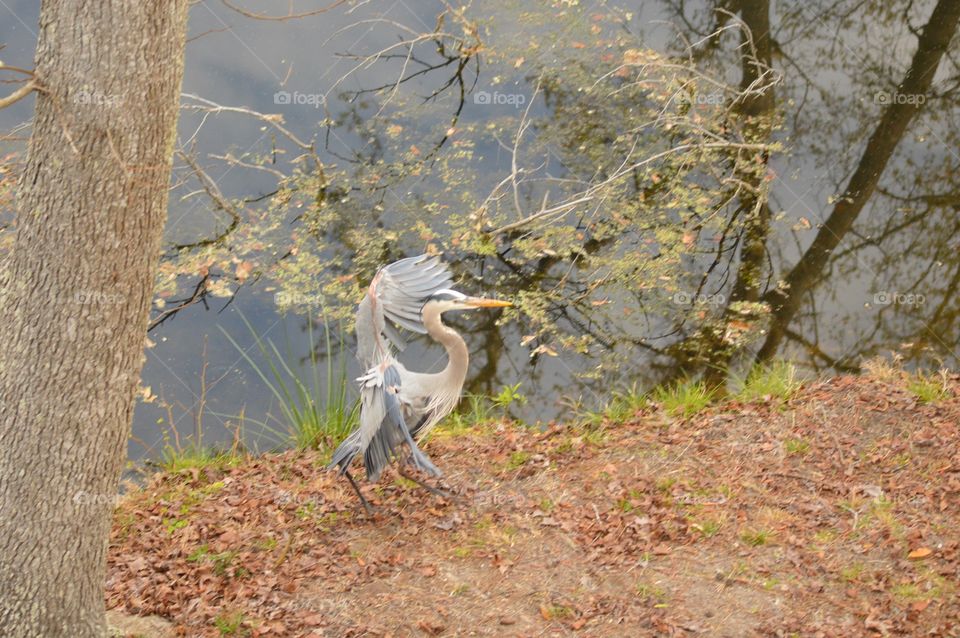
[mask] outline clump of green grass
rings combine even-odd
[[[620,498],[617,502],[617,506],[623,513],[630,513],[636,509],[634,503],[638,502],[643,497],[640,491],[632,488],[625,497]]]
[[[806,455],[810,450],[810,442],[801,438],[789,438],[784,441],[784,449],[788,455]]]
[[[166,409],[168,426],[162,432],[163,445],[159,460],[149,460],[148,464],[157,466],[170,473],[177,473],[184,470],[193,469],[205,470],[209,468],[222,470],[237,464],[245,457],[246,452],[242,440],[242,425],[233,429],[233,439],[229,446],[223,444],[211,445],[205,442],[204,416],[207,399],[207,370],[206,339],[203,348],[198,405],[201,406],[194,412],[194,427],[192,432],[181,440],[181,435],[176,426],[178,419],[174,418],[172,405],[161,399],[159,405]]]
[[[461,402],[459,409],[449,415],[437,429],[438,434],[460,435],[476,428],[480,425],[492,421],[493,417],[491,401],[486,397],[481,395],[467,394]]]
[[[669,495],[674,487],[678,482],[677,477],[665,477],[657,480],[655,485],[656,489],[665,495]]]
[[[924,600],[930,600],[956,596],[956,585],[942,576],[930,571],[920,575],[920,580],[916,582],[904,581],[892,586],[889,591],[893,596],[908,602]]]
[[[517,470],[528,462],[531,457],[531,453],[524,451],[514,451],[510,456],[510,457],[506,464],[505,469],[509,471]]]
[[[698,530],[705,538],[710,538],[716,535],[722,527],[722,523],[719,521],[711,519],[705,519],[692,525],[692,528]]]
[[[189,469],[206,469],[213,468],[221,470],[235,466],[244,458],[244,454],[239,451],[236,446],[229,449],[222,449],[210,446],[202,446],[192,442],[184,446],[168,444],[162,450],[159,464],[166,472],[175,473]]]
[[[654,391],[654,398],[670,416],[686,418],[692,417],[707,407],[714,399],[715,391],[711,389],[702,381],[696,381],[688,380],[665,387],[661,386]]]
[[[162,523],[168,534],[172,535],[177,531],[186,527],[189,525],[189,520],[182,518],[169,518],[163,519]]]
[[[790,362],[776,361],[767,365],[754,367],[741,383],[737,398],[743,401],[769,400],[781,405],[786,403],[795,396],[802,386],[802,382],[798,379],[796,367]]]
[[[655,607],[665,607],[668,595],[666,590],[658,585],[641,581],[636,584],[636,592],[637,596],[644,600],[653,602]]]
[[[229,550],[218,553],[211,552],[207,544],[202,544],[188,556],[186,560],[190,562],[200,563],[209,562],[211,565],[215,574],[222,577],[230,574],[238,578],[250,574],[244,567],[238,567],[231,569],[237,556],[237,552]]]
[[[599,412],[586,412],[585,416],[588,425],[597,426],[601,425],[605,422],[620,423],[628,421],[634,417],[636,413],[649,405],[649,397],[639,390],[635,384],[625,391],[615,391],[610,401]]]
[[[438,433],[449,435],[459,435],[479,428],[499,419],[511,418],[510,410],[515,405],[523,405],[527,403],[527,397],[519,391],[521,383],[510,385],[504,385],[496,396],[490,397],[473,394],[468,394],[460,404],[460,408],[450,415],[441,425],[438,429]]]
[[[945,374],[935,375],[926,375],[920,371],[909,377],[907,384],[907,389],[916,396],[917,400],[921,403],[936,403],[944,400],[950,397],[950,392],[947,387],[947,379]]]
[[[289,350],[285,356],[271,341],[261,338],[242,314],[241,316],[263,358],[263,363],[256,362],[231,335],[221,328],[223,333],[270,391],[276,400],[287,429],[285,437],[301,449],[330,449],[341,441],[356,425],[359,415],[359,402],[348,398],[348,387],[351,383],[347,370],[347,356],[342,322],[337,324],[339,347],[334,349],[333,329],[330,322],[323,321],[322,343],[327,354],[325,364],[321,365],[315,344],[312,316],[307,318],[310,375],[304,379],[295,369],[294,357]],[[267,423],[259,423],[266,431],[284,436],[284,432]],[[320,369],[325,370],[325,380],[321,380]]]
[[[818,543],[825,544],[833,542],[838,538],[839,534],[835,529],[821,529],[816,532],[813,537],[813,540]]]
[[[757,547],[769,544],[773,539],[774,534],[772,532],[765,530],[759,530],[748,529],[741,533],[740,537],[743,542],[753,547]]]
[[[243,625],[245,618],[244,614],[238,611],[233,612],[223,612],[214,619],[214,624],[222,636],[237,636],[246,635],[249,633],[243,629]]]
[[[841,569],[840,574],[841,579],[847,582],[857,582],[861,577],[865,569],[864,563],[856,562]]]

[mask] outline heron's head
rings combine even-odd
[[[459,310],[470,310],[482,308],[512,306],[511,302],[494,299],[468,296],[454,290],[446,289],[436,292],[426,299],[421,312],[429,310],[441,314],[448,311]]]

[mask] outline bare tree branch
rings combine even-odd
[[[237,6],[230,0],[220,0],[223,4],[233,11],[249,18],[266,21],[284,21],[300,19],[325,13],[347,2],[347,0],[337,0],[324,8],[298,13],[291,12],[283,16],[275,16],[253,12]]]

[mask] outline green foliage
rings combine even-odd
[[[517,470],[528,462],[531,457],[530,453],[526,451],[515,451],[511,453],[508,461],[505,466],[506,471],[510,471]]]
[[[658,607],[665,606],[668,595],[665,589],[661,586],[641,581],[637,583],[636,590],[637,596],[645,600],[650,600],[657,604],[653,606]]]
[[[286,438],[302,449],[328,449],[339,443],[356,425],[359,415],[359,402],[351,402],[348,396],[349,381],[343,324],[338,322],[340,347],[335,351],[333,347],[332,327],[325,321],[322,339],[327,354],[325,366],[325,382],[320,379],[320,364],[314,339],[313,321],[308,315],[307,328],[310,351],[309,359],[310,377],[303,380],[294,369],[296,364],[289,353],[285,356],[271,341],[262,339],[243,316],[243,320],[254,339],[264,363],[258,363],[222,328],[223,333],[270,391],[276,400],[286,426]],[[267,431],[278,433],[278,429],[267,423],[258,423]]]
[[[712,325],[724,309],[707,301],[677,302],[697,289],[702,272],[689,257],[712,255],[718,236],[737,237],[747,216],[738,214],[740,187],[726,176],[757,182],[765,172],[765,153],[778,147],[751,141],[735,103],[739,87],[725,83],[725,75],[684,55],[655,52],[626,25],[631,19],[617,7],[595,11],[583,3],[568,3],[560,13],[551,4],[505,3],[491,16],[472,6],[443,15],[457,25],[417,41],[412,55],[451,52],[463,71],[480,50],[494,84],[474,89],[521,95],[534,109],[490,108],[480,117],[458,117],[464,87],[446,73],[457,65],[443,64],[417,78],[438,90],[428,101],[412,83],[393,84],[347,100],[354,110],[323,120],[316,137],[334,136],[367,141],[346,161],[328,160],[319,169],[303,149],[276,135],[238,159],[280,173],[275,194],[237,205],[242,218],[227,240],[184,251],[162,266],[159,288],[169,294],[192,273],[210,272],[209,294],[232,296],[239,269],[280,287],[286,307],[304,309],[323,300],[331,318],[348,321],[360,292],[380,264],[404,255],[442,250],[457,276],[469,283],[482,271],[484,284],[515,301],[515,308],[504,311],[503,321],[520,321],[534,355],[568,354],[601,360],[591,370],[599,377],[634,355],[639,324],[676,323],[680,317],[694,333],[698,324]],[[513,162],[497,162],[487,151],[516,143]],[[497,25],[522,24],[538,37],[517,38]],[[356,67],[359,75],[388,60],[372,59]],[[311,445],[321,433],[309,429],[300,443]],[[383,195],[406,193],[401,206]],[[362,75],[344,84],[370,84]],[[525,217],[543,207],[554,212]],[[380,85],[380,67],[369,71]]]
[[[249,632],[244,630],[243,625],[245,621],[245,617],[243,613],[238,611],[232,612],[223,612],[214,619],[214,624],[222,636],[241,636],[248,635]]]
[[[709,538],[715,536],[722,529],[722,523],[719,521],[711,519],[704,519],[704,520],[697,522],[692,525],[692,528],[700,532],[704,537]]]
[[[229,550],[217,553],[211,552],[207,544],[202,544],[187,557],[186,561],[198,563],[209,562],[217,576],[223,577],[231,575],[235,577],[242,577],[250,574],[244,567],[234,567],[234,563],[237,557],[237,552]]]
[[[767,365],[754,367],[749,373],[746,378],[740,381],[740,389],[737,394],[738,399],[745,401],[770,400],[781,405],[793,398],[802,386],[802,382],[797,378],[797,369],[792,363],[783,361],[776,361]]]
[[[521,383],[512,385],[504,385],[495,397],[472,394],[466,395],[459,405],[458,409],[448,416],[438,428],[437,432],[442,435],[459,435],[490,424],[498,420],[511,418],[510,410],[513,405],[524,405],[527,401],[527,397],[519,391]]]
[[[941,374],[938,379],[935,375],[926,375],[921,372],[917,372],[908,379],[907,384],[907,388],[917,399],[921,403],[936,403],[950,398],[950,392],[947,386],[947,382],[946,375]]]
[[[810,450],[810,442],[801,438],[789,438],[784,441],[784,449],[788,455],[806,455]]]
[[[596,427],[608,422],[614,424],[627,422],[634,418],[638,412],[649,406],[649,397],[638,389],[635,383],[627,391],[614,391],[611,399],[600,412],[583,412],[587,426]]]
[[[772,540],[774,536],[773,532],[765,530],[757,530],[749,529],[742,532],[740,536],[741,540],[748,545],[753,547],[757,547],[769,544]]]
[[[223,449],[191,442],[184,446],[179,446],[168,443],[162,450],[159,464],[162,469],[168,472],[175,473],[185,470],[214,468],[222,470],[236,465],[242,461],[245,456],[235,448]]]
[[[713,400],[715,392],[707,387],[704,382],[688,380],[664,387],[658,387],[654,392],[654,398],[670,416],[688,418],[697,414],[707,407]]]
[[[856,562],[841,569],[840,574],[841,579],[847,582],[857,582],[864,572],[865,568],[864,564],[861,562]]]
[[[501,390],[492,400],[494,406],[506,413],[514,403],[521,405],[527,404],[527,397],[518,391],[522,383],[519,382],[513,385],[504,385]]]
[[[490,399],[481,395],[468,394],[461,402],[459,408],[448,416],[437,429],[437,433],[443,435],[461,435],[480,426],[491,422],[493,418]]]

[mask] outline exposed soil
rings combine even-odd
[[[951,379],[952,398],[933,405],[920,404],[897,378],[841,377],[808,385],[788,405],[723,403],[687,420],[672,419],[654,408],[637,413],[633,420],[590,430],[556,425],[543,432],[504,423],[431,439],[427,451],[447,475],[442,484],[457,495],[457,502],[447,502],[392,474],[364,490],[379,508],[373,519],[363,514],[347,482],[324,470],[319,454],[291,452],[251,459],[236,467],[157,476],[147,488],[129,495],[117,510],[109,561],[107,605],[124,614],[161,617],[171,622],[167,634],[189,636],[636,636],[659,635],[758,636],[960,635],[960,449],[960,387]]]

